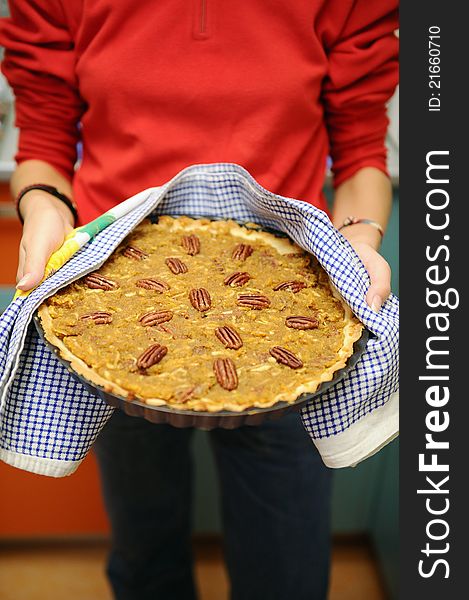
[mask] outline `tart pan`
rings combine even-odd
[[[34,324],[41,338],[73,377],[82,383],[86,389],[112,406],[120,409],[130,416],[140,417],[157,424],[167,424],[180,428],[192,427],[197,429],[210,430],[217,428],[233,429],[246,425],[258,425],[268,418],[277,418],[291,411],[296,411],[344,378],[355,366],[364,352],[369,338],[369,333],[367,329],[363,329],[362,335],[354,344],[354,351],[343,368],[335,372],[333,378],[329,381],[322,383],[314,393],[302,393],[293,403],[279,402],[269,408],[248,408],[241,412],[237,412],[224,410],[216,412],[193,411],[176,410],[167,405],[159,406],[151,406],[137,400],[129,400],[121,396],[107,392],[104,388],[91,382],[81,375],[75,372],[70,363],[61,356],[60,350],[46,339],[39,316],[36,312],[33,318]]]

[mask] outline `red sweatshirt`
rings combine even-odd
[[[385,171],[386,102],[395,88],[397,77],[396,1],[390,0],[260,0],[239,1],[217,0],[16,0],[10,3],[11,18],[0,20],[0,42],[6,49],[2,68],[16,95],[17,124],[21,131],[17,162],[37,158],[48,162],[72,180],[81,222],[86,222],[137,191],[163,183],[185,167],[196,163],[235,162],[245,167],[262,185],[274,192],[325,206],[321,193],[328,153],[332,156],[336,186],[363,167],[372,166]],[[83,141],[83,161],[74,175],[76,144]]]

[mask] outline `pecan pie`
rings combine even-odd
[[[164,216],[155,225],[146,220],[133,231],[99,270],[88,274],[55,294],[41,306],[39,312],[47,339],[57,346],[76,372],[112,393],[154,405],[168,405],[176,409],[216,412],[222,410],[241,411],[250,407],[269,407],[280,401],[293,402],[302,392],[314,392],[321,382],[330,380],[335,372],[344,366],[364,328],[330,284],[327,275],[315,259],[288,239],[265,232],[253,224],[241,226],[234,222]]]

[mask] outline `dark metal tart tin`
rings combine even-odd
[[[121,396],[107,392],[102,387],[92,383],[74,371],[69,362],[60,355],[60,350],[46,339],[38,313],[33,318],[37,330],[41,338],[75,379],[81,382],[87,390],[99,397],[112,406],[120,409],[129,415],[143,418],[156,424],[168,424],[180,428],[192,427],[205,430],[210,430],[216,428],[233,429],[246,425],[257,425],[261,423],[267,418],[277,418],[291,411],[297,411],[304,405],[344,378],[355,366],[364,352],[369,336],[368,330],[364,329],[361,337],[354,345],[354,351],[347,362],[346,366],[335,372],[332,380],[322,383],[314,393],[301,394],[293,403],[279,402],[269,408],[250,408],[238,413],[225,410],[213,413],[209,412],[176,410],[166,405],[160,406],[151,406],[137,400],[130,401]]]
[[[293,403],[279,402],[269,408],[249,408],[239,412],[225,410],[214,412],[183,410],[174,409],[167,405],[159,406],[150,406],[139,400],[129,400],[121,396],[107,392],[104,388],[91,382],[74,370],[69,362],[62,357],[59,349],[46,339],[39,315],[36,313],[33,318],[34,323],[40,337],[74,378],[81,382],[86,389],[100,398],[110,405],[123,411],[130,416],[140,417],[157,424],[168,424],[178,428],[192,427],[197,429],[210,430],[217,428],[232,429],[247,425],[258,425],[268,418],[277,418],[289,412],[298,410],[313,399],[320,395],[343,379],[355,366],[365,351],[370,334],[368,330],[364,329],[361,337],[355,342],[352,354],[343,368],[335,372],[331,380],[322,383],[314,393],[302,393]],[[287,238],[283,233],[267,228],[259,229]],[[191,218],[205,218],[200,216]],[[153,221],[158,221],[156,216]]]

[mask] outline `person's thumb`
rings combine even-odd
[[[367,292],[366,299],[368,305],[376,312],[378,312],[385,300],[389,297],[390,291],[390,281],[391,273],[390,268],[385,259],[378,255],[372,260],[370,260],[366,266],[370,277],[370,286]]]
[[[36,236],[22,243],[24,250],[25,257],[24,259],[23,274],[16,287],[23,291],[27,291],[37,286],[42,280],[44,276],[45,268],[47,262],[50,256],[61,243],[46,237],[40,236]]]

